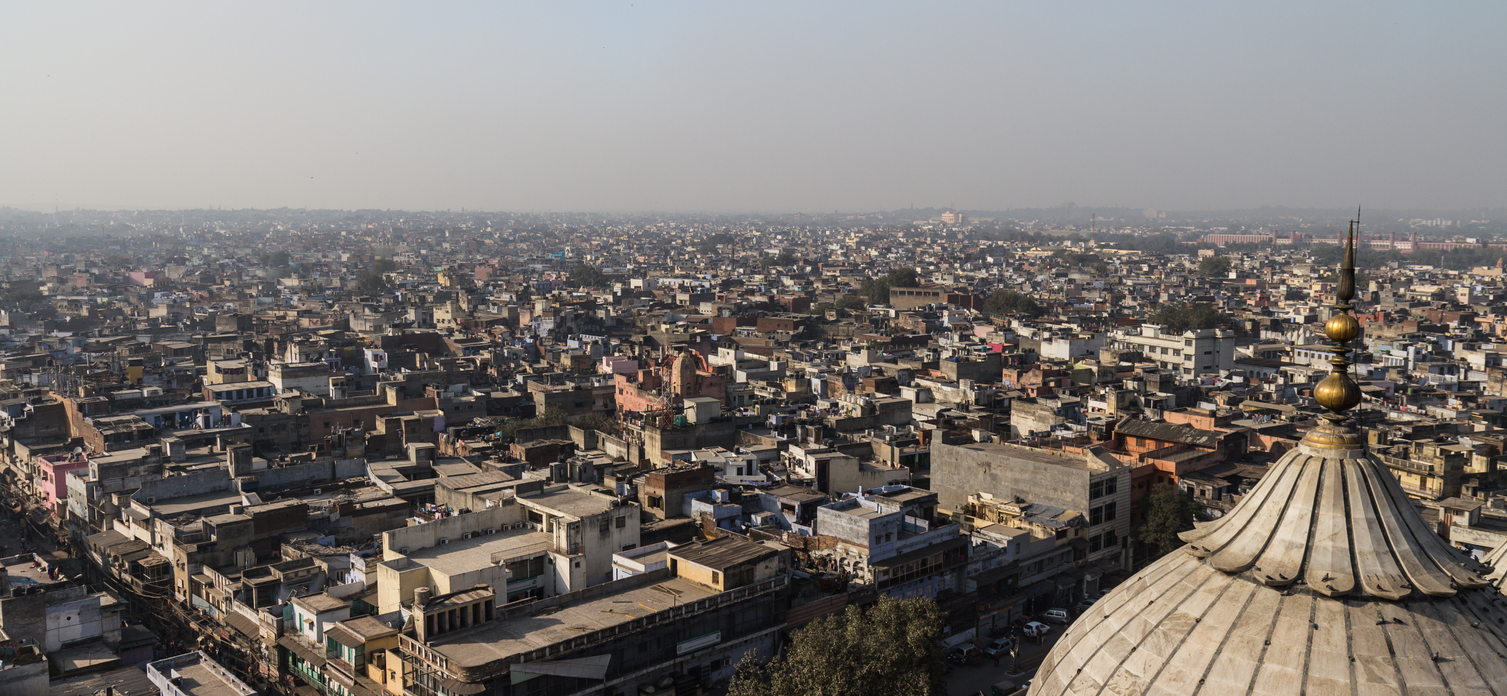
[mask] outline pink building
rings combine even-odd
[[[87,468],[89,464],[87,456],[82,453],[57,454],[38,458],[37,485],[44,504],[54,517],[60,517],[59,507],[66,504],[68,494],[67,485],[67,474],[72,471]]]
[[[610,355],[602,357],[601,368],[601,372],[605,374],[634,374],[638,369],[638,363],[636,359],[626,356]]]
[[[681,399],[704,397],[714,398],[726,405],[726,377],[713,371],[701,354],[689,351],[681,355],[665,357],[633,372],[615,373],[617,410],[627,412],[646,412],[679,407]]]

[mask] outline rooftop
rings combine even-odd
[[[423,565],[446,575],[453,575],[471,571],[492,564],[493,555],[504,557],[512,554],[542,552],[550,548],[554,536],[543,532],[515,530],[488,535],[475,535],[469,539],[452,539],[447,543],[417,550],[406,556],[411,562]]]
[[[682,545],[670,550],[668,555],[708,568],[721,570],[770,556],[776,555],[776,551],[763,545],[738,539],[733,537],[722,537],[702,543]]]
[[[967,443],[957,447],[996,457],[1027,461],[1076,469],[1089,469],[1088,463],[1083,456],[1066,454],[1051,450],[1047,450],[1011,444],[993,443]]]
[[[614,507],[614,500],[593,495],[580,489],[569,487],[561,487],[552,489],[546,489],[539,494],[520,499],[524,503],[547,508],[572,517],[581,518],[606,512]]]
[[[504,618],[480,625],[474,629],[438,636],[427,646],[463,667],[476,668],[492,662],[582,636],[586,633],[607,628],[717,594],[710,589],[675,578],[547,608],[535,615]]]
[[[163,679],[170,680],[175,676],[180,679],[172,686],[182,693],[192,696],[254,696],[256,692],[217,663],[199,651],[152,662],[147,665],[149,675],[161,688]]]

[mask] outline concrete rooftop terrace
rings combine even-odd
[[[427,647],[464,668],[474,668],[581,636],[717,594],[714,590],[677,578],[545,609],[534,615],[498,619],[454,634],[440,636],[430,642]]]
[[[960,448],[973,451],[996,457],[1023,460],[1075,469],[1089,469],[1089,464],[1083,455],[1071,454],[1001,443],[970,443],[957,446]]]
[[[613,501],[579,490],[566,487],[545,490],[535,495],[530,495],[519,500],[557,511],[565,515],[579,518],[607,512],[613,508]]]
[[[542,532],[516,530],[488,535],[476,535],[469,539],[451,539],[448,543],[416,550],[406,556],[410,561],[424,566],[448,576],[471,571],[491,565],[491,559],[494,554],[518,551],[538,544],[540,551],[549,549],[554,535]]]

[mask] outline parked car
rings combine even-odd
[[[1002,637],[995,640],[984,649],[985,656],[992,658],[1008,656],[1013,648],[1013,640],[1008,637]]]
[[[981,657],[981,652],[976,646],[970,645],[965,645],[953,648],[945,657],[945,660],[951,664],[960,665],[966,665],[976,663]]]
[[[1051,628],[1049,625],[1037,621],[1027,622],[1023,629],[1023,634],[1029,637],[1036,638],[1040,638],[1050,632]]]
[[[1052,608],[1043,613],[1040,618],[1047,623],[1058,624],[1069,624],[1072,620],[1072,615],[1068,610],[1060,608]]]

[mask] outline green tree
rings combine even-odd
[[[9,289],[0,294],[0,304],[11,305],[15,305],[25,309],[37,302],[43,301],[46,297],[40,290],[34,289]]]
[[[526,430],[534,428],[559,426],[568,424],[570,420],[567,413],[557,407],[547,407],[544,412],[531,419],[515,420],[506,422],[495,431],[496,436],[506,439],[512,439],[518,430]]]
[[[607,282],[607,276],[598,269],[583,263],[576,266],[569,272],[569,278],[571,282],[581,287],[589,287],[593,288],[605,286]]]
[[[1037,301],[1029,296],[1015,291],[1002,291],[994,293],[984,301],[984,311],[993,314],[1015,314],[1031,316],[1039,316],[1045,312]]]
[[[729,246],[736,244],[737,240],[734,235],[727,233],[717,233],[707,236],[698,246],[699,250],[706,252],[717,251],[720,247]]]
[[[1226,276],[1231,269],[1232,263],[1229,257],[1216,255],[1202,258],[1198,265],[1198,271],[1200,275],[1207,277],[1221,277]]]
[[[288,265],[290,261],[290,254],[285,250],[280,250],[273,252],[264,252],[256,258],[261,265],[273,267],[279,267]]]
[[[395,263],[391,259],[378,257],[370,265],[369,270],[379,274],[383,274],[395,271],[397,267]]]
[[[1165,305],[1152,314],[1151,322],[1162,326],[1166,332],[1180,333],[1190,330],[1194,331],[1230,325],[1230,317],[1208,303],[1183,303]]]
[[[1142,521],[1133,533],[1137,540],[1147,545],[1154,557],[1160,557],[1184,545],[1178,534],[1193,529],[1198,507],[1191,495],[1180,492],[1173,483],[1155,485],[1142,502]]]
[[[865,296],[873,304],[889,304],[889,292],[891,287],[914,287],[919,281],[919,275],[914,268],[901,268],[897,267],[891,269],[882,277],[865,281],[859,289],[859,294]]]
[[[370,270],[359,276],[352,287],[357,295],[378,295],[386,293],[390,288],[385,276],[380,273]]]
[[[867,303],[864,298],[858,295],[844,295],[837,300],[834,306],[840,309],[844,309],[852,311],[860,311],[867,308]]]
[[[761,265],[765,267],[776,267],[791,266],[796,264],[802,260],[800,258],[788,251],[782,251],[776,256],[772,257],[766,256],[761,259]]]
[[[749,655],[739,665],[728,692],[729,696],[849,696],[855,694],[884,694],[896,696],[926,696],[946,694],[943,658],[938,644],[944,619],[934,600],[928,598],[896,599],[882,597],[877,605],[865,610],[849,605],[844,615],[821,618],[794,633],[786,653],[767,663],[758,663],[757,656]]]

